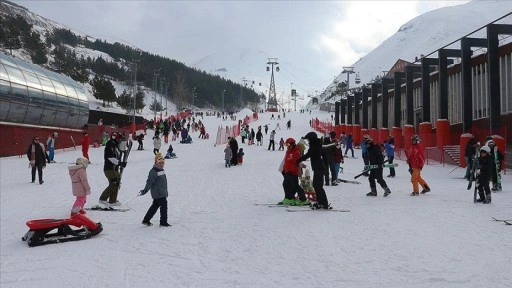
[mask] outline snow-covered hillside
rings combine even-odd
[[[397,32],[372,51],[352,65],[355,72],[360,75],[361,84],[355,84],[355,73],[350,77],[350,88],[358,87],[369,82],[378,75],[382,76],[382,71],[389,71],[399,58],[413,63],[416,57],[423,55],[427,56],[438,49],[443,47],[472,32],[505,15],[512,12],[512,1],[506,0],[474,0],[465,4],[442,8],[423,14],[404,24]],[[496,23],[503,24],[512,24],[512,14]],[[336,79],[339,83],[347,80],[347,74],[340,73]],[[480,37],[486,34],[485,29],[471,35],[470,37]],[[446,48],[460,48],[460,42],[459,41]],[[330,83],[326,90],[331,92],[335,84]],[[501,42],[511,41],[509,36]],[[433,57],[437,56],[436,52]]]

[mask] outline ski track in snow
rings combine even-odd
[[[493,193],[492,205],[473,204],[473,191],[466,190],[467,181],[452,178],[465,172],[461,167],[450,174],[454,167],[430,164],[421,172],[433,191],[418,197],[410,197],[411,185],[405,162],[398,160],[397,178],[385,178],[393,194],[384,199],[382,189],[377,187],[378,197],[365,197],[370,188],[366,177],[359,178],[361,185],[343,184],[325,187],[329,200],[336,209],[350,209],[351,213],[288,213],[282,208],[271,208],[253,203],[276,203],[283,198],[282,177],[277,168],[285,152],[267,150],[268,135],[264,135],[264,146],[248,146],[236,138],[246,153],[243,166],[224,168],[223,144],[213,148],[216,127],[236,123],[206,116],[203,121],[211,138],[207,140],[197,139],[198,133],[192,133],[194,143],[189,145],[171,142],[179,158],[167,160],[165,166],[169,187],[169,222],[173,227],[159,228],[159,211],[152,220],[154,227],[145,227],[140,223],[152,201],[150,193],[137,198],[138,191],[144,187],[147,175],[153,163],[152,142],[153,130],[148,130],[144,151],[132,151],[123,178],[119,199],[132,209],[127,212],[89,211],[89,217],[103,224],[103,232],[88,240],[28,248],[21,238],[28,230],[25,222],[32,219],[68,217],[74,198],[71,193],[67,164],[49,164],[44,171],[44,185],[31,184],[27,158],[9,157],[0,159],[1,184],[0,203],[1,287],[9,287],[120,287],[437,287],[511,287],[512,248],[510,242],[512,229],[500,222],[493,221],[491,217],[510,218],[512,198],[510,170],[503,177],[504,192]],[[89,150],[93,164],[87,169],[92,192],[85,207],[95,204],[107,183],[102,170],[103,147]],[[292,130],[277,130],[276,143],[281,138],[293,137],[297,139],[310,131],[308,124],[310,118],[330,119],[330,114],[315,111],[312,115],[290,112],[286,114],[292,121]],[[362,160],[349,158],[345,160],[343,179],[351,179],[362,170]],[[82,154],[78,146],[76,150],[56,151],[56,160],[69,164]],[[261,116],[261,120],[250,124],[251,128],[273,122],[267,112]],[[163,144],[160,152],[165,152],[167,145]]]

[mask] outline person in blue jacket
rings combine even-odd
[[[346,158],[348,150],[351,150],[352,156],[352,158],[354,158],[353,141],[352,133],[349,133],[346,138],[346,146],[345,153],[344,153]]]
[[[164,169],[165,159],[161,153],[157,153],[155,156],[155,162],[153,167],[149,172],[145,187],[145,188],[139,191],[138,196],[145,195],[151,189],[151,195],[153,199],[153,203],[148,210],[142,221],[142,224],[148,226],[152,226],[152,223],[150,221],[156,213],[159,208],[160,210],[160,227],[167,227],[171,226],[168,222],[168,208],[167,199],[168,195],[167,184],[167,180],[166,175]]]
[[[394,146],[394,137],[390,135],[388,139],[384,141],[384,146],[386,154],[388,158],[388,163],[393,165],[395,147]],[[386,177],[395,177],[395,170],[392,166],[390,169],[390,174]]]

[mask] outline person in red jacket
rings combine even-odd
[[[88,153],[89,148],[90,144],[90,138],[87,131],[85,132],[84,133],[84,137],[81,142],[82,147],[82,151],[83,157],[90,161]]]
[[[310,202],[308,201],[304,191],[299,184],[299,177],[300,167],[297,163],[301,155],[298,146],[293,138],[288,138],[285,142],[287,149],[285,155],[282,173],[284,178],[283,181],[283,186],[285,193],[285,199],[279,204],[288,205],[310,205]],[[295,198],[296,192],[300,198],[297,201]]]
[[[421,185],[423,189],[420,194],[423,194],[431,191],[425,180],[421,176],[421,171],[424,165],[426,157],[423,148],[419,145],[420,139],[418,135],[415,135],[411,137],[412,144],[406,154],[407,158],[407,162],[409,165],[409,171],[411,174],[411,180],[413,188],[413,192],[409,195],[414,196],[419,196],[419,185]]]

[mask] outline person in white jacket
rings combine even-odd
[[[161,149],[161,142],[162,144],[160,137],[157,135],[156,134],[153,138],[154,149],[153,151],[156,156],[159,152],[160,147]]]

